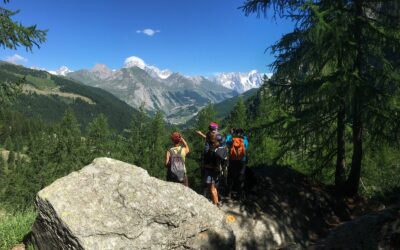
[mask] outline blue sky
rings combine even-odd
[[[255,69],[261,72],[271,72],[267,66],[274,59],[270,52],[264,50],[293,28],[293,24],[286,20],[258,18],[254,15],[248,17],[238,8],[245,1],[229,0],[148,0],[144,1],[134,0],[82,0],[78,1],[74,0],[57,1],[53,0],[12,0],[5,8],[21,11],[13,18],[25,25],[36,24],[40,28],[49,30],[46,42],[39,48],[27,53],[22,47],[18,51],[0,49],[0,60],[13,59],[18,63],[31,67],[36,67],[54,70],[64,65],[73,70],[92,67],[98,63],[103,63],[113,69],[121,68],[126,58],[132,56],[141,57],[147,64],[189,75],[210,75],[220,72],[245,72]]]

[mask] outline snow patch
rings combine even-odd
[[[264,74],[260,73],[256,70],[252,70],[247,73],[233,72],[219,73],[215,76],[209,79],[227,88],[237,91],[238,93],[242,93],[249,90],[253,88],[259,88],[263,83],[263,76],[269,74]]]

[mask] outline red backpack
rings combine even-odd
[[[230,160],[234,160],[241,161],[244,157],[246,152],[245,151],[244,141],[243,138],[232,138],[232,146],[230,150],[230,154],[229,158]]]

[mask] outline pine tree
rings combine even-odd
[[[144,110],[144,106],[143,103],[139,109],[139,116],[133,116],[131,122],[129,131],[130,133],[128,139],[128,147],[129,151],[127,152],[130,156],[129,158],[137,165],[141,166],[145,163],[142,158],[149,152],[149,145],[148,134],[150,133],[149,128],[149,123],[148,118]]]
[[[14,151],[10,151],[8,157],[7,163],[8,167],[8,170],[12,171],[15,167],[16,161],[16,155]]]
[[[6,165],[2,156],[2,154],[0,154],[0,198],[2,195],[2,193],[4,189],[6,186]]]
[[[27,50],[32,51],[33,46],[37,46],[38,48],[41,43],[45,42],[47,30],[41,30],[37,29],[36,25],[28,26],[24,26],[17,22],[12,20],[12,17],[20,11],[12,11],[7,9],[3,7],[0,7],[0,32],[1,36],[0,41],[0,46],[4,48],[13,49],[17,49],[17,47],[22,46],[26,48]],[[0,106],[9,105],[12,100],[13,101],[16,95],[21,92],[20,85],[25,81],[24,77],[21,81],[15,82],[10,82],[0,81]],[[10,0],[4,0],[5,5]]]
[[[148,161],[150,174],[159,178],[164,177],[164,163],[165,159],[164,157],[166,150],[166,134],[162,112],[158,111],[152,120],[150,125],[151,129],[147,132],[150,139],[149,143],[150,149],[149,147],[150,152],[149,152],[148,156],[150,156]]]
[[[203,131],[203,132],[208,130],[209,123],[213,121],[216,121],[216,112],[212,103],[209,103],[208,105],[199,112],[196,127],[198,130]]]
[[[55,136],[56,134],[56,145],[53,152],[51,156],[51,162],[57,163],[57,169],[58,173],[56,173],[57,176],[61,176],[65,175],[74,170],[76,170],[81,167],[83,163],[84,153],[83,143],[81,137],[81,133],[80,126],[72,110],[68,109],[65,113],[60,123],[56,127]]]
[[[14,148],[13,141],[12,143],[11,137],[7,137],[5,141],[4,146],[6,150],[12,151]]]
[[[88,135],[87,137],[89,149],[92,156],[91,158],[108,156],[111,152],[111,146],[110,148],[111,140],[111,133],[106,116],[102,114],[98,115],[93,121],[89,123],[88,128]]]
[[[12,11],[0,6],[0,19],[1,23],[0,28],[0,34],[2,34],[2,38],[0,41],[0,45],[4,48],[15,49],[19,46],[23,46],[28,50],[32,50],[33,46],[37,46],[39,48],[41,43],[42,43],[46,40],[46,36],[47,30],[41,30],[37,29],[36,25],[28,26],[24,26],[17,22],[12,20],[12,17],[20,11]],[[4,0],[4,3],[8,3],[10,0]]]
[[[247,127],[247,118],[246,107],[243,100],[242,96],[241,95],[238,99],[238,101],[235,105],[234,108],[231,113],[229,119],[229,126],[232,128],[239,128],[246,129]]]
[[[297,23],[295,30],[285,35],[271,50],[278,56],[273,65],[275,71],[274,82],[271,87],[290,116],[280,119],[285,128],[281,131],[285,138],[284,143],[289,149],[297,148],[306,154],[319,160],[321,166],[331,166],[336,156],[336,184],[341,186],[348,195],[357,194],[362,164],[364,131],[367,126],[374,137],[385,139],[399,140],[394,124],[398,117],[400,107],[395,103],[399,96],[399,81],[398,54],[400,49],[399,36],[399,17],[389,18],[380,18],[381,8],[394,1],[380,2],[364,0],[344,1],[272,1],[257,0],[246,2],[243,8],[247,14],[254,12],[265,12],[273,6],[279,15],[291,18]],[[344,188],[344,171],[346,160],[346,127],[351,127],[352,135],[352,152],[351,169]],[[381,130],[385,122],[386,128]]]

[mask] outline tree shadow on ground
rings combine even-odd
[[[236,220],[230,224],[236,233],[238,249],[304,249],[318,239],[327,235],[330,228],[343,221],[350,220],[350,215],[345,204],[330,194],[326,187],[313,183],[304,175],[288,167],[278,166],[262,166],[251,169],[246,177],[246,183],[243,194],[240,200],[233,200],[225,199],[223,210],[229,215]]]

